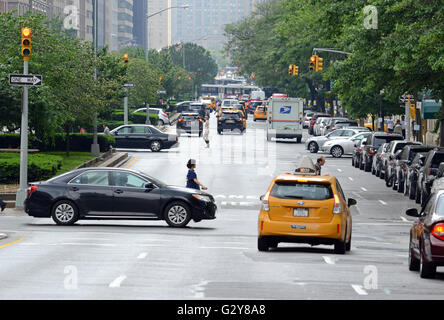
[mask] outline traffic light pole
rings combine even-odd
[[[22,105],[21,133],[21,139],[20,162],[20,186],[18,191],[16,195],[16,208],[20,209],[24,209],[24,203],[27,197],[28,181],[28,87],[24,86],[23,90]],[[24,61],[24,75],[29,75],[29,61]]]
[[[124,106],[124,125],[128,125],[128,88],[125,88]]]
[[[150,112],[150,106],[147,102],[146,104],[146,125],[151,125],[150,116],[149,118]]]
[[[93,11],[94,19],[94,58],[95,62],[94,75],[94,80],[97,81],[97,68],[96,64],[97,58],[97,39],[98,29],[97,25],[98,19],[98,0],[94,0],[94,9],[93,7],[94,13]],[[100,157],[100,146],[98,143],[98,120],[97,111],[94,116],[93,125],[93,142],[91,146],[91,154],[96,157]]]

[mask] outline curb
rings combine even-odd
[[[3,240],[7,238],[8,237],[7,234],[1,233],[0,234],[0,240]]]

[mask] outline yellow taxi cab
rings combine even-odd
[[[219,108],[219,110],[217,116],[220,117],[223,112],[228,111],[226,112],[231,111],[232,111],[235,109],[231,106],[227,107],[223,107]]]
[[[304,157],[294,174],[283,174],[274,178],[265,195],[261,197],[262,205],[260,212],[258,224],[258,251],[267,251],[271,248],[276,248],[280,242],[299,243],[307,243],[313,245],[334,245],[334,253],[343,254],[351,250],[352,226],[352,217],[350,211],[350,207],[357,204],[356,200],[346,198],[338,180],[333,176],[318,176],[310,158]]]
[[[261,105],[257,107],[254,113],[253,119],[254,121],[261,120],[267,120],[267,110],[266,106]]]

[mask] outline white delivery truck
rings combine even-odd
[[[268,107],[267,124],[267,139],[269,142],[273,138],[297,139],[297,143],[301,143],[302,137],[304,120],[303,115],[303,105],[304,107],[303,99],[297,98],[270,98]]]

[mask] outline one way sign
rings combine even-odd
[[[28,75],[10,74],[9,77],[9,81],[10,85],[17,86],[41,86],[42,84],[42,76],[40,75]]]

